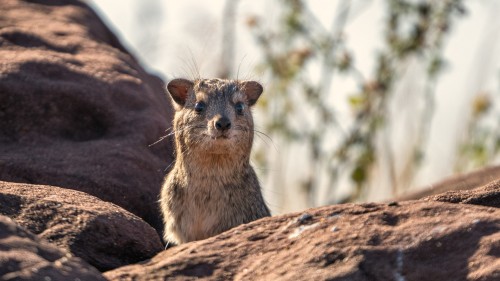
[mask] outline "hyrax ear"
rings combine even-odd
[[[170,81],[167,86],[168,91],[170,94],[175,103],[176,103],[181,106],[184,106],[188,97],[188,93],[193,89],[194,83],[191,81],[186,79],[178,78],[180,79],[175,79]]]
[[[252,106],[255,104],[262,93],[263,92],[263,88],[258,82],[254,81],[244,81],[240,83],[241,87],[240,86],[240,91],[246,95],[249,105]]]

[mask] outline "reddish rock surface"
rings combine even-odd
[[[425,200],[431,200],[435,201],[455,203],[470,204],[486,206],[500,208],[500,178],[482,187],[471,190],[455,191],[451,191],[441,194],[430,196],[423,199]]]
[[[500,280],[500,209],[470,205],[420,201],[409,201],[395,204],[347,204],[308,210],[305,212],[263,219],[234,229],[212,238],[175,247],[160,253],[148,262],[122,267],[104,274],[109,280],[162,280],[169,278],[184,280],[193,280],[199,278],[207,280],[408,280]]]
[[[116,38],[87,5],[80,1],[60,0],[32,1],[2,0],[0,18],[0,178],[4,181],[51,185],[83,191],[116,204],[143,218],[157,229],[161,230],[161,222],[157,203],[159,191],[166,169],[172,161],[170,142],[165,141],[149,146],[161,137],[170,126],[172,111],[161,80],[146,73],[138,63],[122,46]]]
[[[10,219],[4,216],[0,216],[0,280],[39,280],[62,281],[93,281],[106,280],[97,270],[89,265],[79,258],[73,257],[69,254],[42,240],[17,225]]]
[[[0,182],[0,214],[5,215],[13,219],[21,226],[72,254],[81,258],[102,271],[141,261],[151,257],[163,249],[160,239],[155,230],[141,219],[117,206],[81,192],[56,187]]]
[[[421,188],[420,190],[403,195],[398,198],[398,200],[414,200],[449,191],[468,190],[474,189],[485,185],[489,183],[500,179],[500,166],[492,166],[479,169],[475,171],[463,174],[458,174],[447,178],[441,181],[426,187]]]

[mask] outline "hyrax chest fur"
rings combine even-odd
[[[254,131],[253,120],[250,109],[256,102],[263,90],[258,82],[215,79],[201,79],[193,81],[182,79],[175,79],[168,84],[167,88],[173,100],[176,111],[173,125],[176,145],[176,158],[174,167],[166,178],[162,188],[160,201],[165,225],[164,240],[178,244],[203,239],[216,235],[238,225],[250,222],[263,217],[270,216],[270,212],[264,201],[258,179],[249,161]]]

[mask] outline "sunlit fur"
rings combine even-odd
[[[250,108],[263,90],[256,82],[249,84],[244,81],[213,79],[192,81],[192,86],[187,88],[187,95],[180,103],[176,102],[176,112],[174,120],[174,129],[176,148],[176,161],[172,170],[168,175],[163,186],[161,196],[161,205],[165,226],[165,241],[178,244],[208,238],[240,224],[271,215],[263,199],[257,177],[250,163],[249,158],[253,140],[254,129],[253,120]],[[226,133],[216,129],[215,121],[224,116],[231,121],[231,127]],[[206,103],[204,111],[200,113],[195,112],[194,108],[197,101]],[[235,105],[240,101],[245,105],[241,115],[236,112]],[[247,85],[257,85],[260,90],[258,93]],[[172,89],[171,96],[176,94]]]

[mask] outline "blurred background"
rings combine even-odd
[[[500,10],[500,1],[481,0],[473,1],[445,0],[440,1],[394,0],[339,0],[333,1],[307,0],[214,0],[210,1],[120,0],[94,0],[88,1],[149,71],[167,80],[178,77],[194,78],[198,76],[259,80],[266,88],[254,111],[257,130],[252,162],[261,179],[266,199],[275,214],[342,202],[380,201],[420,189],[453,174],[500,163]]]

